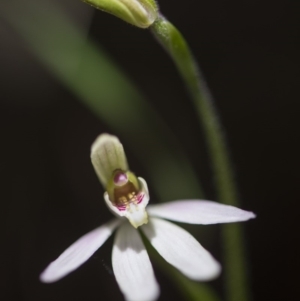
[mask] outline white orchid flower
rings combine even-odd
[[[152,301],[157,299],[159,295],[159,286],[155,278],[152,266],[139,232],[136,228],[140,228],[153,246],[163,258],[186,276],[194,280],[205,281],[216,278],[220,274],[221,266],[209,252],[205,250],[195,238],[182,228],[166,220],[194,224],[212,224],[245,221],[255,217],[253,213],[230,206],[203,200],[181,200],[155,205],[147,205],[149,201],[149,191],[145,180],[137,177],[128,170],[127,161],[122,145],[116,137],[106,134],[101,134],[92,145],[91,157],[94,168],[101,182],[106,189],[104,199],[108,208],[118,217],[86,234],[70,246],[54,261],[47,267],[40,277],[41,281],[49,283],[57,281],[76,269],[91,257],[94,253],[110,236],[118,226],[112,252],[112,266],[118,284],[127,301]]]

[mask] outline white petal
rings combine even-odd
[[[149,257],[137,230],[132,227],[129,223],[124,223],[117,232],[115,239],[112,256],[112,264],[116,279],[119,286],[127,301],[153,301],[157,299],[159,295],[159,287],[156,281]]]
[[[102,134],[97,137],[91,148],[91,160],[95,170],[103,186],[106,187],[108,179],[112,176],[112,172],[117,169],[128,170],[128,166],[127,161],[123,147],[118,138],[114,136],[107,134]]]
[[[117,216],[125,217],[129,220],[133,227],[137,228],[138,227],[144,224],[148,223],[148,216],[146,211],[146,207],[148,204],[149,200],[149,196],[148,187],[146,181],[142,178],[139,177],[140,190],[137,196],[140,200],[138,204],[131,203],[127,208],[122,208],[120,209],[116,206],[110,201],[109,196],[107,192],[104,193],[104,199],[106,204],[111,211],[111,212]]]
[[[119,219],[115,219],[110,222],[101,226],[86,234],[79,239],[63,252],[56,260],[49,264],[49,265],[40,276],[40,280],[43,282],[48,282],[48,283],[57,281],[76,269],[91,257],[98,248],[105,242],[115,229],[121,222]]]
[[[220,264],[213,258],[209,252],[205,250],[193,236],[185,230],[178,226],[167,221],[156,218],[150,218],[149,224],[142,226],[143,231],[153,246],[164,259],[175,267],[188,277],[194,280],[199,280],[203,281],[210,280],[217,277],[220,273],[221,269]]]
[[[226,223],[235,222],[246,221],[252,218],[255,218],[255,214],[253,212],[245,211],[241,209],[228,205],[221,204],[216,202],[201,200],[180,200],[176,201],[155,205],[148,206],[148,211],[149,215],[151,215],[176,221],[181,222],[193,224],[209,224]]]

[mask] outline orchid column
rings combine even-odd
[[[204,129],[215,176],[219,201],[225,204],[232,205],[238,205],[237,192],[233,178],[233,174],[225,141],[221,128],[217,113],[213,105],[211,96],[186,42],[180,32],[166,19],[160,13],[157,5],[154,0],[82,0],[85,2],[99,9],[114,15],[133,25],[142,28],[149,28],[158,41],[159,41],[173,60],[192,98],[199,117],[199,121]],[[247,285],[245,259],[241,228],[237,224],[223,227],[223,233],[225,261],[225,277],[227,286],[228,300],[232,301],[249,300],[249,293]]]

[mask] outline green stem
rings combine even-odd
[[[184,81],[197,109],[198,116],[204,130],[213,167],[219,199],[222,203],[237,206],[238,204],[237,191],[226,145],[220,122],[213,104],[212,98],[198,68],[187,44],[180,32],[167,20],[160,15],[150,29],[156,38],[166,50],[173,60],[180,74]],[[241,226],[237,224],[224,225],[222,229],[225,258],[225,276],[228,295],[228,300],[233,301],[249,300],[249,291],[247,286],[246,275],[245,253],[244,248]]]

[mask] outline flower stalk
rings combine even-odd
[[[185,40],[179,31],[167,20],[163,16],[159,15],[157,19],[150,28],[154,36],[170,56],[174,62],[184,82],[196,108],[198,116],[204,130],[213,167],[218,195],[219,202],[229,205],[238,206],[237,189],[235,183],[225,139],[215,106],[214,108],[212,97],[197,65]],[[249,300],[249,290],[247,284],[246,273],[245,252],[241,225],[225,225],[222,229],[224,248],[225,263],[226,267],[224,272],[227,286],[228,300],[232,301]]]

